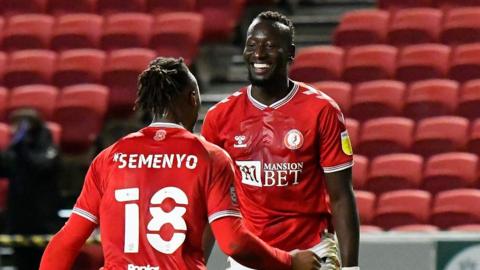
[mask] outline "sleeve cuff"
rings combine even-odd
[[[233,210],[226,210],[222,211],[216,212],[212,214],[208,217],[209,224],[216,220],[220,218],[230,216],[237,217],[241,218],[241,215],[239,211]]]
[[[74,207],[72,211],[72,214],[76,214],[94,223],[94,224],[98,224],[98,218],[94,215],[87,211],[77,207]]]
[[[352,167],[354,163],[353,159],[352,161],[338,165],[330,167],[322,167],[325,174],[326,173],[331,173],[336,172]]]

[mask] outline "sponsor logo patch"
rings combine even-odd
[[[353,152],[350,140],[347,131],[343,131],[341,134],[341,141],[342,151],[347,155],[353,155]]]

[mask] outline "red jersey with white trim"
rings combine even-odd
[[[294,86],[288,95],[281,100],[269,106],[260,103],[252,97],[250,87],[244,88],[214,106],[208,111],[202,129],[202,135],[208,140],[225,149],[236,163],[237,167],[235,186],[239,199],[240,209],[248,229],[272,246],[286,250],[309,248],[319,243],[324,230],[330,226],[331,217],[325,182],[325,174],[349,168],[353,165],[352,151],[343,116],[337,104],[325,94],[303,83],[294,82]]]
[[[73,213],[99,224],[105,260],[105,270],[116,269],[206,269],[202,247],[202,236],[207,223],[226,216],[240,216],[236,203],[232,202],[234,170],[234,165],[226,152],[218,147],[194,135],[176,124],[156,123],[139,131],[123,138],[99,154],[92,163],[87,174],[82,192],[74,208]]]

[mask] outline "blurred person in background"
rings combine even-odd
[[[50,234],[58,230],[60,224],[58,216],[59,198],[56,175],[59,168],[59,158],[57,149],[53,142],[52,135],[44,122],[36,111],[32,109],[18,109],[10,114],[10,122],[12,126],[12,137],[10,145],[6,151],[0,153],[0,177],[8,178],[9,184],[6,217],[6,233],[23,235]],[[14,261],[18,270],[27,270],[38,269],[43,249],[39,247],[14,247]]]

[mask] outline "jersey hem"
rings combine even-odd
[[[77,207],[75,207],[74,209],[73,207],[72,213],[76,214],[96,224],[98,224],[98,220],[96,216],[87,211]]]
[[[353,160],[352,161],[335,166],[329,167],[323,167],[324,174],[325,173],[331,173],[336,172],[352,167],[354,163]]]
[[[226,217],[229,216],[237,217],[241,218],[242,217],[239,211],[231,210],[223,210],[225,211],[220,211],[213,214],[208,217],[209,224],[216,220],[220,218]]]

